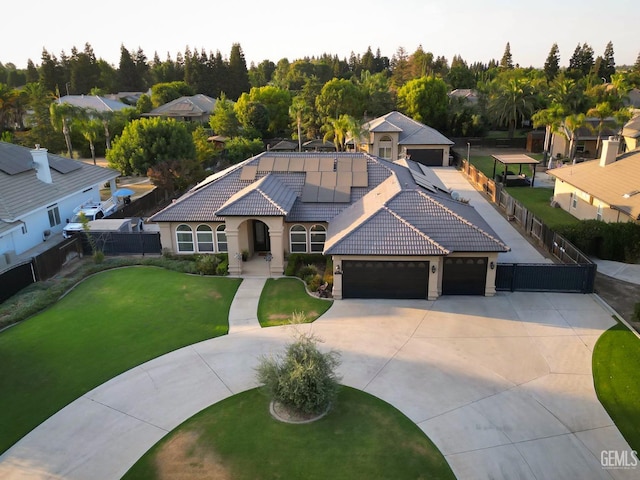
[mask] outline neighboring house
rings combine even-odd
[[[563,209],[580,219],[596,219],[608,222],[640,222],[640,150],[635,150],[618,156],[619,140],[612,137],[603,142],[602,154],[600,159],[550,170],[546,172],[555,178],[554,201]]]
[[[476,91],[472,89],[455,89],[448,93],[449,98],[453,98],[460,99],[472,105],[477,105],[479,101],[479,97]]]
[[[384,159],[395,161],[401,158],[409,158],[414,161],[429,166],[449,166],[450,148],[454,143],[436,130],[418,122],[397,111],[394,111],[375,119],[363,125],[364,137],[360,139],[360,150],[365,151]]]
[[[105,183],[109,183],[113,192],[116,188],[115,178],[121,175],[117,171],[88,164],[48,153],[46,148],[31,149],[0,141],[0,270],[12,262],[16,256],[49,239],[53,234],[61,233],[66,221],[72,217],[74,209],[83,203],[90,201],[100,202],[100,190]]]
[[[193,96],[184,96],[163,105],[149,112],[141,115],[145,117],[158,117],[173,118],[177,120],[199,122],[204,124],[208,124],[210,116],[213,112],[215,108],[216,100],[203,94],[198,94]]]
[[[430,169],[407,159],[395,163],[364,153],[286,153],[268,151],[211,176],[150,219],[159,225],[163,247],[178,254],[229,252],[229,274],[238,275],[243,272],[242,253],[260,255],[269,260],[269,272],[275,275],[283,275],[286,257],[292,253],[322,253],[332,256],[334,268],[333,298],[436,298],[442,294],[464,294],[491,295],[495,294],[495,270],[498,254],[509,250],[472,206],[453,198]]]
[[[626,151],[631,151],[636,149],[640,147],[640,111],[636,111],[635,116],[624,125],[622,132],[622,136],[624,140],[625,144],[624,146]]]
[[[66,103],[82,109],[93,110],[101,113],[106,112],[115,112],[132,108],[132,106],[110,98],[92,95],[67,95],[62,97],[57,101],[60,103]]]
[[[575,133],[575,147],[576,157],[583,159],[596,158],[597,154],[598,131],[600,120],[597,118],[586,118],[584,126],[580,127]],[[570,150],[571,132],[562,124],[559,132],[553,132],[551,152],[553,158],[561,157],[566,158],[570,156]],[[620,128],[616,126],[616,122],[614,118],[607,118],[604,123],[600,135],[601,142],[610,136],[614,136],[620,134]]]

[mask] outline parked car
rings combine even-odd
[[[83,230],[81,215],[83,214],[89,222],[107,217],[118,210],[118,205],[117,200],[112,197],[101,203],[89,202],[81,205],[74,210],[74,215],[71,219],[67,221],[67,225],[63,229],[63,238],[69,238],[74,234]]]

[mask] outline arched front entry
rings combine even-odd
[[[269,229],[268,225],[263,222],[259,220],[251,220],[252,226],[251,224],[253,239],[253,251],[260,253],[263,252],[271,252],[271,247]]]

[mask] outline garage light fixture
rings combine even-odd
[[[431,270],[433,274],[435,274],[437,270],[437,268],[435,264],[433,266],[432,264]]]
[[[489,263],[491,264],[489,265],[491,270],[494,270],[495,268],[495,264],[493,261]]]
[[[342,271],[340,265],[336,265],[335,270],[335,275],[341,275],[342,273]]]

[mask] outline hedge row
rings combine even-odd
[[[556,230],[587,255],[595,256],[601,259],[630,263],[640,263],[640,224],[632,223],[607,223],[596,220],[583,220],[574,224],[560,227]]]

